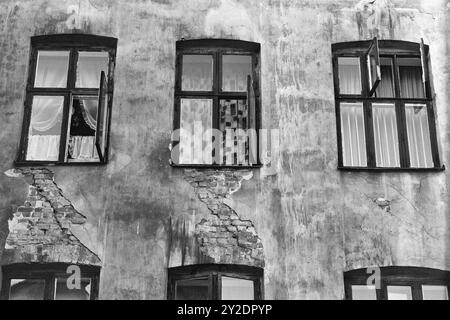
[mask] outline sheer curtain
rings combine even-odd
[[[66,87],[67,83],[68,64],[69,58],[69,51],[39,51],[38,55],[35,79],[35,87],[56,87],[61,88]]]
[[[247,76],[251,74],[251,65],[252,57],[244,55],[222,55],[223,64],[222,73],[223,73],[222,80],[222,91],[247,91]]]
[[[78,57],[76,86],[76,87],[83,88],[99,88],[101,71],[104,71],[106,76],[108,71],[109,56],[108,52],[81,52],[80,50]]]
[[[365,132],[363,112],[363,103],[341,103],[340,106],[341,130],[342,143],[343,163],[344,166],[359,166],[363,167],[367,166],[366,149]]]
[[[34,96],[33,101],[31,119],[28,139],[27,160],[55,161],[58,160],[60,139],[62,118],[62,113],[64,102],[64,97],[60,96]]]
[[[411,167],[417,167],[422,168],[433,167],[433,163],[431,151],[431,142],[429,132],[428,118],[426,105],[420,104],[405,104],[405,110],[407,129],[408,142],[410,157],[410,163]]]
[[[183,55],[182,82],[182,90],[187,91],[212,91],[213,79],[213,60],[211,55]]]
[[[376,90],[376,97],[394,97],[394,87],[393,70],[392,59],[388,58],[381,58],[380,61],[381,65],[380,70],[381,68],[381,81],[380,81]]]
[[[341,94],[354,94],[361,95],[361,85],[360,62],[359,57],[338,57],[339,73],[339,88]]]
[[[398,58],[400,81],[401,96],[404,98],[424,98],[424,88],[422,78],[422,71],[421,62],[420,58]]]
[[[372,106],[373,123],[376,158],[376,163],[377,167],[399,167],[400,163],[398,145],[398,139],[396,117],[394,104],[386,103],[387,104],[379,103],[373,103]]]

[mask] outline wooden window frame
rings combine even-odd
[[[176,282],[181,280],[185,280],[208,277],[210,282],[209,289],[209,295],[208,300],[221,300],[221,278],[223,276],[248,280],[252,280],[254,284],[254,300],[264,300],[264,272],[262,268],[252,266],[229,264],[200,264],[198,265],[192,265],[169,268],[168,273],[167,296],[168,300],[175,300]]]
[[[387,267],[380,267],[380,288],[376,288],[376,294],[377,300],[387,300],[387,286],[407,286],[411,287],[412,296],[412,300],[423,300],[422,291],[422,285],[427,285],[446,286],[447,288],[448,295],[450,295],[450,271],[429,268],[402,266],[391,266]],[[352,300],[352,285],[367,285],[367,279],[373,275],[371,272],[367,273],[367,268],[362,268],[345,272],[344,273],[345,299],[348,300]],[[377,268],[375,266],[372,270]]]
[[[44,300],[54,300],[55,294],[55,282],[57,277],[66,277],[72,275],[67,273],[67,268],[75,264],[61,263],[47,263],[49,264],[34,263],[30,264],[24,263],[6,265],[2,266],[2,285],[0,293],[0,300],[9,300],[10,284],[12,279],[34,279],[45,280]],[[80,269],[82,278],[91,278],[91,285],[90,300],[97,300],[99,291],[100,270],[101,268],[97,266],[77,265]]]
[[[397,40],[375,40],[336,43],[332,45],[332,65],[333,65],[334,94],[335,94],[336,129],[337,128],[338,170],[348,170],[348,171],[440,171],[445,169],[439,156],[438,137],[436,132],[435,100],[431,90],[430,75],[429,75],[429,45]],[[367,155],[367,167],[345,166],[343,164],[342,136],[341,135],[340,103],[351,102],[359,102],[363,104],[364,125],[365,125],[366,156]],[[393,103],[397,119],[398,146],[399,146],[400,167],[376,167],[375,142],[374,140],[372,103]],[[408,103],[426,104],[430,135],[431,154],[434,166],[429,168],[411,168],[404,106]],[[394,97],[378,98],[374,96],[370,96],[369,79],[367,66],[367,51],[375,41],[378,43],[380,57],[391,57],[393,65]],[[422,63],[425,98],[403,98],[400,95],[397,57],[416,57],[421,59]],[[360,57],[361,85],[362,91],[360,95],[340,94],[338,57]]]
[[[255,104],[255,118],[256,138],[257,144],[256,149],[256,163],[251,165],[234,165],[212,164],[178,164],[171,161],[171,166],[175,167],[198,168],[257,168],[262,166],[259,157],[259,129],[261,128],[260,109],[261,100],[260,93],[260,43],[239,40],[219,39],[196,39],[192,40],[181,40],[176,42],[175,86],[174,99],[173,128],[174,131],[180,128],[181,104],[181,99],[185,98],[198,99],[212,99],[213,110],[212,111],[212,129],[219,129],[219,112],[220,100],[228,99],[247,100],[247,91],[237,92],[221,91],[222,79],[222,55],[244,55],[252,57],[252,70]],[[212,91],[182,91],[182,71],[183,70],[182,59],[183,55],[212,55],[213,59],[213,86]],[[178,141],[171,141],[171,147],[172,149],[179,144],[179,138]]]
[[[51,35],[35,36],[31,37],[30,46],[30,52],[26,90],[26,95],[24,105],[24,112],[19,150],[18,154],[14,163],[17,166],[24,166],[37,165],[41,166],[56,165],[103,165],[107,164],[109,156],[109,137],[111,126],[111,114],[113,98],[114,84],[114,73],[116,56],[117,42],[117,38],[86,34],[57,34]],[[65,161],[67,146],[67,137],[69,126],[69,115],[72,96],[99,96],[101,88],[76,88],[76,67],[78,60],[78,51],[91,51],[95,52],[102,51],[109,53],[108,73],[106,76],[107,88],[105,93],[109,99],[105,105],[108,116],[106,120],[105,128],[107,131],[103,159],[100,158],[98,162],[71,162]],[[26,160],[26,155],[28,144],[28,134],[30,126],[33,96],[50,96],[48,95],[64,96],[64,103],[62,119],[61,139],[58,160],[50,161]],[[36,69],[38,54],[39,50],[69,51],[69,58],[67,78],[67,86],[64,88],[48,88],[34,87]]]

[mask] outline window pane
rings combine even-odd
[[[380,58],[381,70],[381,80],[376,90],[376,97],[394,97],[394,87],[393,66],[392,59],[383,57]]]
[[[175,296],[175,300],[209,300],[209,286],[210,282],[208,278],[202,278],[200,279],[194,279],[180,280],[176,281]]]
[[[108,52],[83,52],[81,50],[78,54],[77,74],[76,81],[76,87],[87,88],[99,88],[101,71],[104,71],[106,76],[108,75],[108,70],[109,56]]]
[[[448,300],[448,293],[447,286],[442,286],[426,285],[422,285],[422,288],[423,300]]]
[[[71,281],[67,282],[67,278],[57,278],[55,282],[55,300],[89,300],[90,298],[91,283],[91,279],[85,278],[80,279],[80,284],[79,288],[74,287],[72,286],[76,286],[76,283]]]
[[[180,137],[179,160],[180,164],[212,164],[212,147],[211,143],[212,137],[212,99],[181,99],[180,130]]]
[[[411,287],[407,286],[387,286],[388,300],[412,300],[412,296]]]
[[[94,96],[74,96],[72,102],[69,140],[68,151],[68,158],[69,162],[74,162],[79,161],[83,162],[90,161],[99,161],[97,150],[95,144],[95,138],[97,123],[98,97]],[[102,119],[103,123],[105,123],[106,119]]]
[[[424,98],[424,89],[422,79],[422,73],[421,58],[398,58],[400,82],[401,96],[405,98]]]
[[[366,151],[365,133],[363,111],[363,107],[362,103],[341,103],[340,107],[341,127],[343,161],[343,166],[359,166],[363,167],[367,166]]]
[[[35,87],[54,87],[63,88],[67,86],[68,61],[69,61],[69,51],[38,51],[37,64],[36,68],[35,83]]]
[[[254,300],[254,283],[252,280],[248,280],[228,277],[222,277],[222,300]]]
[[[394,104],[389,104],[375,103],[372,104],[373,122],[375,146],[376,158],[376,163],[377,167],[398,167],[400,166],[396,117]]]
[[[44,300],[45,280],[41,279],[11,279],[11,282],[9,298],[11,300]]]
[[[360,62],[360,57],[338,57],[339,75],[339,86],[340,94],[352,94],[361,95],[361,85]]]
[[[58,160],[59,152],[61,129],[64,100],[64,96],[34,96],[33,99],[30,125],[28,139],[28,146],[26,160],[39,160],[54,161]]]
[[[213,57],[210,55],[183,55],[182,64],[182,91],[212,91],[213,85]]]
[[[353,285],[352,288],[352,300],[377,300],[376,294],[376,290],[375,286],[361,285]]]
[[[222,73],[223,74],[222,81],[222,91],[247,91],[247,76],[252,74],[252,57],[243,55],[222,55],[223,64]]]
[[[422,104],[405,104],[405,110],[407,129],[408,142],[410,158],[410,163],[411,167],[424,168],[433,167],[433,163],[431,149],[431,145],[428,118],[426,105]]]

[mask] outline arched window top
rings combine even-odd
[[[397,53],[415,53],[420,54],[421,42],[414,42],[399,40],[377,40],[379,49],[385,53],[389,53],[393,52]],[[372,39],[368,40],[356,41],[341,42],[332,44],[332,51],[334,54],[345,53],[349,51],[360,52],[366,52],[374,40]],[[423,46],[428,54],[429,46],[424,44]]]
[[[32,46],[36,48],[47,47],[55,47],[53,46],[62,47],[66,46],[75,47],[86,47],[90,49],[101,48],[107,47],[116,49],[117,45],[117,38],[97,35],[91,34],[52,34],[50,35],[40,35],[31,37],[31,42]]]
[[[213,49],[223,48],[239,50],[254,52],[260,52],[260,45],[259,43],[241,40],[227,39],[212,39],[206,38],[204,39],[198,39],[180,40],[176,42],[176,47],[177,51],[187,50],[191,49],[200,48],[215,48]]]

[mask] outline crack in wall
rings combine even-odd
[[[252,221],[247,219],[243,219],[231,207],[223,202],[230,195],[240,189],[241,183],[244,179],[250,179],[252,175],[252,171],[240,170],[190,170],[186,169],[184,177],[193,187],[198,197],[207,207],[210,211],[212,215],[201,220],[196,226],[195,232],[199,245],[200,251],[204,259],[215,263],[240,264],[254,265],[264,267],[264,259],[263,246]]]
[[[27,198],[21,206],[13,206],[12,218],[8,221],[9,231],[2,259],[2,264],[38,262],[60,262],[91,265],[100,265],[101,261],[98,255],[85,246],[71,231],[71,225],[82,225],[87,221],[86,217],[77,211],[69,200],[64,196],[62,191],[54,181],[54,173],[46,168],[13,169],[4,173],[10,177],[31,177]]]

